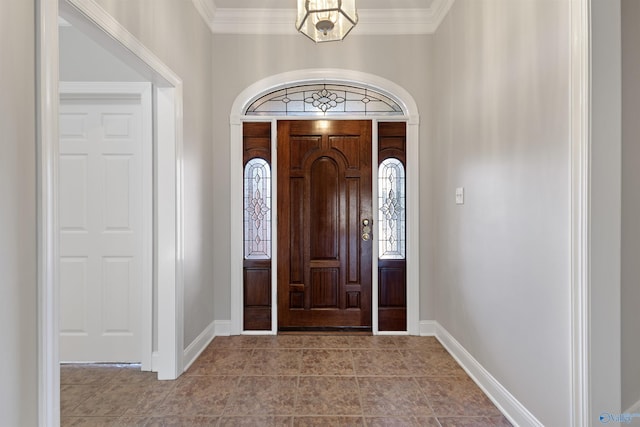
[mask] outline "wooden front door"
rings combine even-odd
[[[280,330],[340,328],[371,329],[372,236],[371,163],[371,121],[278,121],[278,321]]]

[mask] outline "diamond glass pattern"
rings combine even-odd
[[[270,166],[265,159],[255,158],[248,161],[244,173],[244,255],[246,259],[271,259],[271,175]]]
[[[406,255],[406,230],[405,207],[405,170],[401,161],[395,158],[387,158],[379,165],[378,186],[378,197],[380,214],[379,221],[379,237],[380,259],[404,259]]]

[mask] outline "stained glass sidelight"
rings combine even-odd
[[[271,259],[271,175],[270,166],[265,159],[255,158],[248,161],[244,173],[244,253],[245,259]]]
[[[405,169],[401,161],[395,158],[387,158],[380,164],[378,178],[378,193],[380,215],[379,220],[379,241],[380,259],[404,259],[406,255],[406,231],[405,208]]]

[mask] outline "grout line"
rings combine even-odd
[[[363,400],[363,396],[358,377],[358,373],[356,369],[355,357],[354,356],[353,351],[350,350],[352,362],[352,366],[358,391],[358,394],[360,403],[362,420],[365,425],[368,423],[366,423],[365,414],[365,410]]]

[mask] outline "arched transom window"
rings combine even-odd
[[[404,113],[400,105],[390,98],[379,92],[367,87],[359,87],[350,85],[332,84],[311,84],[307,85],[299,85],[276,90],[253,101],[246,110],[245,114],[251,116],[259,116],[263,115],[278,116],[313,115],[329,116],[350,115],[403,115]]]

